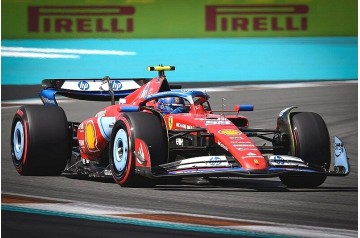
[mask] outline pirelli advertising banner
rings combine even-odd
[[[2,0],[1,16],[2,32],[3,39],[35,38],[183,38],[206,37],[248,37],[307,36],[357,36],[357,0],[259,0],[255,1],[245,0],[144,0],[64,0],[60,1],[46,0]]]

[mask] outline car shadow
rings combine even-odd
[[[288,188],[280,181],[265,179],[232,178],[215,178],[205,179],[200,177],[196,178],[184,178],[181,180],[160,180],[156,181],[154,186],[146,187],[149,189],[164,191],[200,191],[236,192],[234,191],[243,192],[312,192],[310,193],[319,192],[358,192],[358,187],[350,187],[320,186],[316,188]],[[85,175],[65,175],[66,178],[78,180],[88,181],[111,184],[112,183],[116,184],[113,178],[96,178]]]
[[[349,187],[321,186],[314,188],[288,188],[280,181],[264,179],[255,179],[233,178],[204,179],[190,178],[186,180],[182,180],[179,184],[170,184],[172,183],[157,185],[154,189],[165,191],[207,191],[232,192],[236,191],[243,192],[310,192],[358,192],[358,187]]]
[[[114,179],[112,178],[94,177],[90,177],[87,175],[81,175],[71,174],[67,174],[63,176],[67,177],[66,178],[78,180],[89,181],[97,182],[102,183],[115,183]]]

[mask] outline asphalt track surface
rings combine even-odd
[[[1,159],[1,177],[2,193],[12,193],[86,202],[110,206],[114,207],[118,206],[205,215],[238,219],[265,221],[286,224],[343,229],[357,231],[358,226],[358,91],[357,83],[341,83],[327,86],[288,88],[261,88],[255,87],[239,88],[234,91],[210,92],[212,107],[221,109],[222,98],[226,98],[226,105],[243,104],[255,104],[255,111],[242,113],[249,118],[251,127],[259,127],[274,128],[278,114],[282,109],[292,105],[299,106],[299,111],[313,111],[319,113],[327,124],[331,137],[338,135],[345,144],[350,160],[351,172],[349,176],[340,178],[328,177],[324,184],[314,189],[288,189],[277,178],[267,179],[244,178],[219,180],[216,184],[197,184],[187,183],[179,185],[159,185],[153,188],[122,188],[110,181],[97,181],[85,179],[69,178],[63,176],[53,177],[25,177],[18,175],[11,161],[9,143],[11,123],[16,107],[2,107]],[[76,221],[81,225],[75,226],[69,219],[45,218],[34,214],[19,216],[12,212],[2,211],[2,234],[26,234],[31,236],[31,230],[38,229],[51,232],[56,227],[62,226],[61,231],[65,231],[71,226],[86,230],[90,227],[89,237],[115,235],[114,229],[123,232],[131,232],[132,228],[94,222]],[[75,101],[62,105],[68,116],[68,120],[80,121],[94,114],[109,103],[88,103]],[[142,232],[150,236],[159,236],[159,230],[145,230],[140,232],[124,233],[124,236],[142,237]],[[169,233],[168,237],[177,237],[182,235]],[[53,225],[42,226],[44,220]],[[18,227],[11,222],[20,222]],[[25,221],[26,225],[21,224]]]

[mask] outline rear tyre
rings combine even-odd
[[[292,118],[293,135],[295,140],[295,156],[301,158],[306,162],[325,169],[328,170],[330,166],[331,159],[330,140],[327,127],[320,115],[310,112],[303,112],[295,114]],[[326,179],[326,175],[307,176],[301,175],[281,175],[280,179],[286,186],[291,187],[313,188],[321,185]]]
[[[148,187],[154,185],[154,180],[142,176],[135,173],[135,161],[136,159],[134,154],[135,146],[135,138],[138,138],[144,141],[147,145],[149,150],[151,161],[151,166],[155,166],[166,162],[168,149],[166,129],[162,125],[161,120],[156,116],[152,114],[139,112],[138,112],[124,114],[124,117],[115,123],[112,134],[109,147],[109,162],[114,180],[122,187]]]
[[[29,105],[20,107],[17,111],[13,119],[11,130],[11,154],[14,165],[19,174],[24,175],[60,175],[64,169],[67,161],[71,156],[71,147],[66,115],[61,107]]]

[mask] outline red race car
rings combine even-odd
[[[240,111],[253,111],[253,105],[236,105],[232,116],[225,116],[224,111],[213,112],[208,101],[209,96],[206,92],[191,90],[180,90],[180,85],[169,85],[164,72],[176,67],[163,65],[147,68],[151,71],[158,71],[158,77],[151,79],[111,79],[107,77],[101,80],[87,79],[47,79],[42,82],[43,89],[39,94],[44,105],[20,107],[15,114],[11,129],[11,153],[13,162],[20,175],[57,175],[64,173],[86,175],[94,177],[112,177],[120,186],[147,186],[162,179],[193,177],[211,178],[216,177],[279,177],[284,184],[290,187],[315,187],[321,185],[328,176],[347,176],[350,170],[344,144],[335,136],[334,169],[330,171],[331,157],[329,131],[321,116],[312,112],[294,112],[295,107],[290,107],[281,111],[277,119],[277,126],[273,129],[248,128],[249,123],[246,117],[239,115]],[[81,123],[68,121],[63,109],[57,105],[55,94],[83,100],[111,101],[111,105]],[[253,136],[271,144],[271,146],[257,145],[252,141]]]

